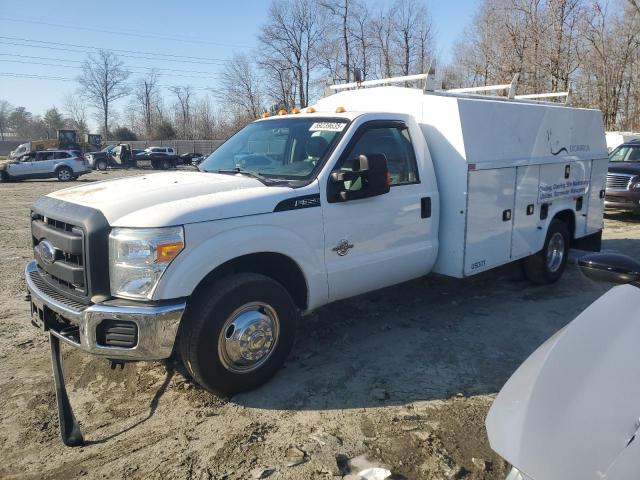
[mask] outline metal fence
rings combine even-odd
[[[161,146],[172,147],[178,155],[191,152],[205,155],[210,153],[219,147],[225,140],[150,140],[148,141],[130,141],[126,142],[114,141],[108,141],[104,143],[107,145],[116,145],[119,143],[128,143],[135,149],[145,149],[149,147],[163,147]]]

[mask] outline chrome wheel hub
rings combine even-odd
[[[70,179],[71,175],[68,170],[61,170],[59,173],[59,178],[63,180],[67,180]]]
[[[231,314],[223,326],[218,339],[218,349],[219,357],[224,367],[228,370],[235,373],[246,373],[256,369],[266,362],[273,352],[277,343],[279,335],[279,319],[274,309],[269,305],[257,302],[244,305]]]
[[[548,268],[551,272],[555,272],[559,269],[562,264],[564,258],[565,252],[565,244],[564,237],[559,232],[555,232],[552,236],[548,244],[547,251],[547,264]]]

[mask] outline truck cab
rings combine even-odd
[[[343,92],[326,98],[306,110],[256,120],[234,135],[199,165],[199,172],[167,172],[137,176],[59,191],[40,198],[32,208],[34,259],[25,269],[31,300],[32,322],[65,342],[90,353],[118,360],[157,360],[178,352],[194,379],[209,390],[231,393],[256,387],[274,375],[290,351],[301,316],[325,304],[435,272],[455,277],[466,277],[512,261],[523,261],[529,278],[538,283],[557,282],[565,268],[569,246],[582,239],[600,235],[607,158],[600,112],[530,102],[485,99],[396,87],[384,87]]]

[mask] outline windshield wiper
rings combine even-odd
[[[239,174],[254,178],[260,181],[265,184],[269,184],[286,182],[282,180],[278,179],[267,178],[259,173],[244,169],[240,167],[237,167],[232,169],[224,169],[214,170],[213,173],[226,174]]]

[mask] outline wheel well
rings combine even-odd
[[[201,281],[196,290],[224,276],[235,273],[258,273],[271,278],[285,287],[292,297],[297,306],[302,310],[306,310],[307,306],[308,289],[304,275],[296,262],[286,255],[272,252],[263,252],[241,256],[228,261],[220,265],[211,272]]]
[[[573,211],[569,210],[564,210],[555,214],[553,219],[557,219],[565,223],[569,231],[571,242],[575,237],[575,215]]]

